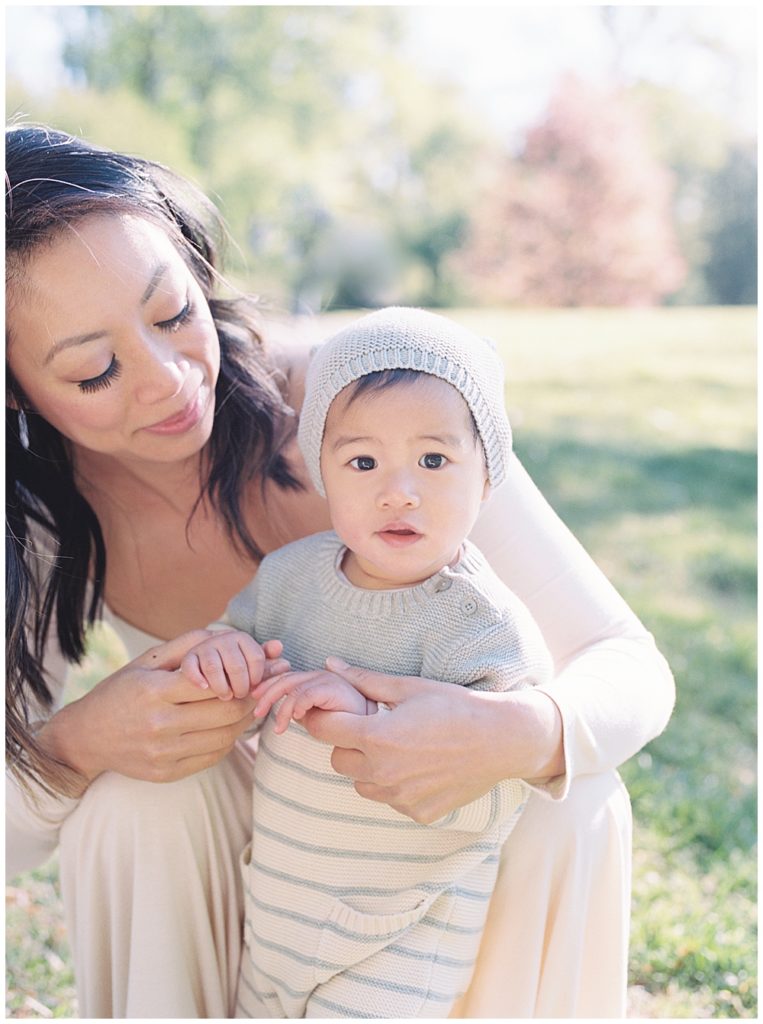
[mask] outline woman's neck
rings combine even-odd
[[[136,508],[143,510],[151,506],[175,510],[187,517],[201,494],[202,458],[201,454],[177,463],[156,463],[122,460],[90,451],[74,449],[72,455],[75,479],[78,489],[93,506],[101,509],[110,506],[126,511]]]

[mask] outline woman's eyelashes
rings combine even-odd
[[[105,371],[97,376],[76,382],[80,390],[85,393],[91,393],[109,387],[120,374],[122,369],[121,364],[117,356],[113,355],[110,363]],[[195,306],[188,298],[183,307],[175,316],[170,319],[156,322],[154,326],[163,331],[174,332],[178,330],[193,318],[195,311]]]
[[[121,365],[115,354],[113,355],[110,363],[106,370],[101,374],[97,376],[77,382],[79,389],[85,393],[91,393],[109,387],[112,383],[121,373]]]
[[[187,299],[183,307],[178,314],[167,320],[157,322],[156,325],[160,330],[172,332],[176,331],[193,317],[195,310],[194,306],[190,299]]]

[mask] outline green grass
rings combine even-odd
[[[633,800],[635,823],[630,1015],[639,1017],[706,1018],[757,1016],[756,933],[756,393],[755,313],[748,309],[673,310],[645,311],[453,311],[451,316],[496,339],[507,364],[507,394],[517,450],[541,489],[656,636],[674,671],[678,690],[677,708],[667,731],[621,769]],[[8,1016],[70,1016],[76,1013],[53,866],[13,881],[8,914]],[[98,678],[101,660],[110,653],[105,640],[86,670],[86,681]]]

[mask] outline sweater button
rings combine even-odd
[[[467,598],[462,602],[461,606],[461,610],[467,615],[471,615],[475,613],[477,609],[477,602],[471,598]]]
[[[451,587],[452,581],[445,577],[441,577],[435,581],[434,586],[434,590],[439,593],[446,591]]]

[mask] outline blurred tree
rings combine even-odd
[[[65,54],[68,67],[92,89],[109,98],[127,92],[164,122],[184,139],[184,149],[197,177],[220,204],[234,237],[244,242],[237,269],[244,276],[249,261],[261,290],[278,290],[278,281],[288,283],[288,305],[292,310],[405,299],[447,304],[451,291],[443,268],[446,255],[459,245],[466,217],[463,184],[474,136],[455,96],[425,78],[396,55],[401,15],[399,9],[378,7],[256,7],[89,6],[84,30],[71,26]]]
[[[597,10],[611,49],[610,79],[638,100],[656,154],[674,175],[673,209],[676,228],[688,270],[683,286],[668,299],[673,304],[736,304],[755,301],[757,261],[755,146],[743,119],[728,115],[728,110],[748,107],[755,82],[754,40],[742,42],[731,33],[713,30],[713,9],[700,6],[629,6],[605,5]],[[700,103],[696,95],[677,86],[689,76],[705,83],[705,99]],[[637,73],[645,64],[662,65],[659,84]],[[727,114],[719,113],[725,101]]]
[[[674,180],[673,209],[680,245],[689,266],[689,272],[683,285],[669,300],[674,304],[735,304],[755,301],[757,265],[757,165],[755,144],[729,122],[672,88],[640,84],[629,93],[638,104],[649,127],[651,143],[660,158],[671,170]]]
[[[560,83],[543,120],[529,131],[519,157],[505,160],[490,189],[483,189],[471,227],[471,236],[461,262],[478,300],[563,306],[596,305],[648,305],[660,301],[681,285],[686,269],[677,245],[670,209],[671,181],[668,173],[653,156],[635,110],[622,97],[566,76]]]
[[[704,270],[710,294],[717,303],[729,305],[755,304],[757,300],[757,166],[755,150],[752,144],[745,146],[738,144],[730,148],[726,162],[710,180],[707,192],[707,231],[708,255]]]

